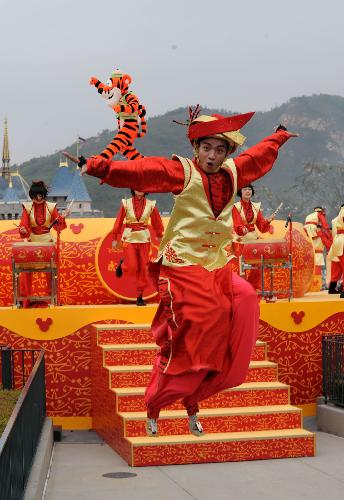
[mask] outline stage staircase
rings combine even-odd
[[[309,456],[315,454],[315,435],[302,428],[302,414],[300,409],[290,405],[289,386],[278,381],[278,365],[267,360],[267,343],[257,341],[252,357],[246,381],[239,387],[227,390],[201,402],[199,417],[205,432],[201,437],[192,436],[188,430],[188,421],[184,407],[178,402],[166,408],[159,416],[159,437],[147,437],[145,429],[146,418],[144,400],[144,393],[149,377],[157,347],[153,342],[149,324],[96,324],[92,335],[93,351],[92,373],[93,427],[104,440],[132,466],[143,466],[234,461]]]

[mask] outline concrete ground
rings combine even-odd
[[[343,472],[344,454],[344,438],[339,437],[321,432],[317,432],[317,456],[313,458],[288,459],[241,462],[136,468],[131,468],[114,452],[92,432],[64,432],[62,442],[55,444],[52,462],[45,491],[44,500],[215,500],[297,500],[301,499],[324,500],[342,500],[344,496],[344,476]],[[305,427],[312,431],[315,427],[315,419],[305,419]],[[136,475],[130,477],[117,477],[127,473]]]

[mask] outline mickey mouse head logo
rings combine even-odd
[[[72,224],[71,223],[70,228],[74,234],[79,234],[84,227],[85,226],[81,223],[77,224]]]
[[[298,312],[294,311],[291,313],[291,317],[293,318],[295,324],[299,324],[302,323],[303,319],[305,315],[305,312],[303,311]]]
[[[40,330],[44,332],[48,331],[50,327],[53,322],[52,318],[49,317],[44,320],[42,318],[38,318],[36,319],[36,323],[40,329]]]

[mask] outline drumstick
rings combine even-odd
[[[76,157],[65,151],[64,150],[63,155],[71,161],[78,164],[79,163],[79,159]]]
[[[74,202],[74,200],[73,198],[69,204],[68,203],[67,210],[70,210]]]
[[[273,219],[277,214],[282,207],[283,206],[283,202],[282,201],[270,217],[270,219]]]

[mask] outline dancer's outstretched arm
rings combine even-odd
[[[265,138],[257,144],[253,146],[234,158],[234,162],[237,168],[238,176],[238,190],[252,183],[266,174],[271,170],[277,158],[279,149],[287,140],[298,135],[283,129],[278,129],[275,133]]]

